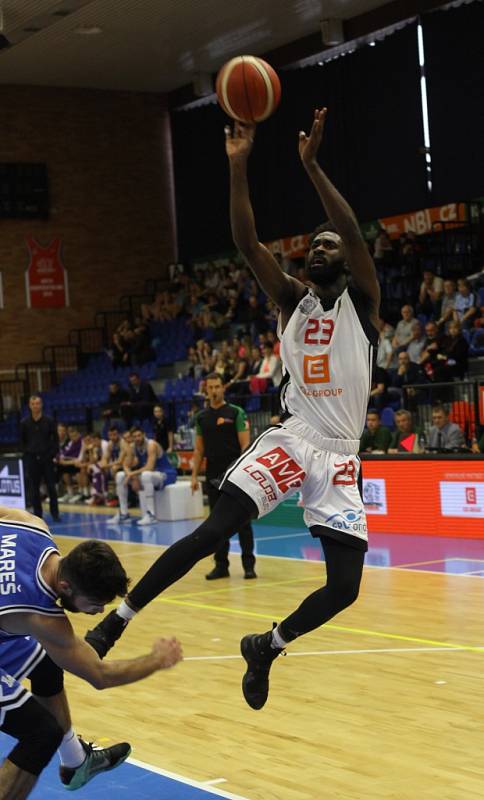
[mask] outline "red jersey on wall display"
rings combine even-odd
[[[69,305],[67,274],[63,264],[61,254],[62,244],[59,238],[54,239],[48,246],[41,245],[30,236],[26,242],[30,253],[30,262],[25,274],[26,282],[27,306],[31,308],[61,308]]]

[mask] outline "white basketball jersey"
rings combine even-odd
[[[346,288],[330,310],[325,311],[319,298],[310,290],[300,301],[292,314],[282,335],[280,351],[285,373],[281,385],[281,405],[283,410],[306,423],[327,438],[359,439],[363,431],[372,379],[373,347],[362,326],[349,292]]]

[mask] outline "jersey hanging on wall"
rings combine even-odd
[[[48,246],[41,245],[30,236],[27,243],[30,255],[29,265],[25,273],[27,304],[28,308],[63,308],[69,305],[68,282],[67,273],[64,267],[61,255],[62,244],[59,238],[54,239]]]

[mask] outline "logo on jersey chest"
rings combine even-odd
[[[314,297],[308,293],[301,301],[298,306],[298,310],[303,314],[308,315],[315,309],[318,304],[318,300]]]

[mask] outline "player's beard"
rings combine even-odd
[[[75,606],[73,602],[71,597],[64,593],[60,592],[58,597],[60,604],[62,608],[72,613],[80,613],[79,609]]]
[[[318,264],[312,267],[310,265],[307,270],[307,274],[310,281],[321,287],[326,287],[336,282],[345,272],[346,267],[344,259],[335,259],[329,263],[325,261]]]

